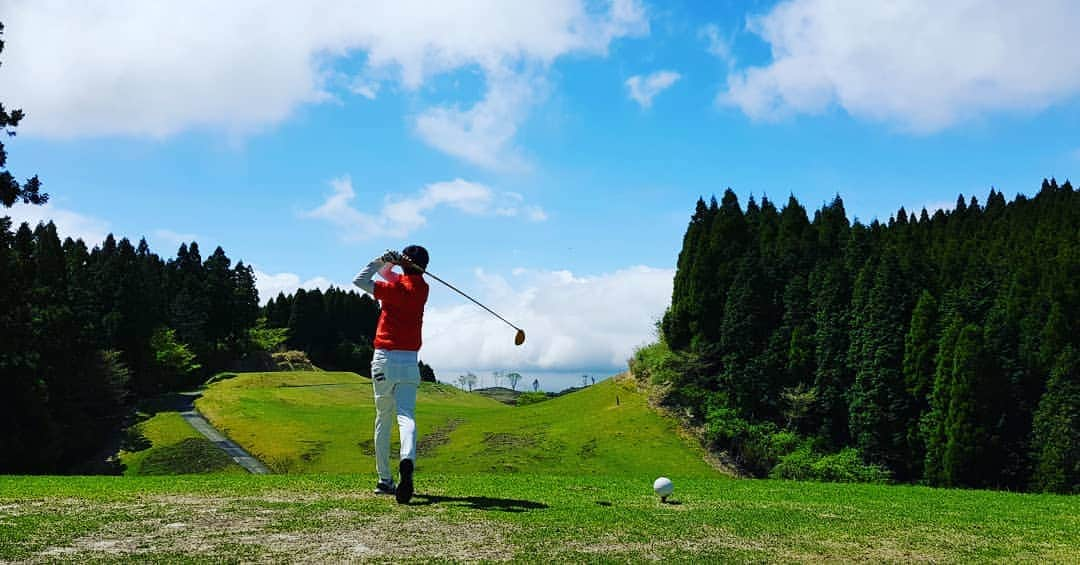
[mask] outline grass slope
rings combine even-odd
[[[0,561],[110,561],[127,558],[144,562],[331,561],[364,560],[422,562],[468,559],[565,562],[620,562],[658,559],[677,562],[779,562],[888,561],[1077,563],[1080,559],[1080,497],[894,486],[834,484],[719,478],[676,478],[676,504],[662,504],[651,494],[649,480],[629,477],[577,477],[522,474],[422,475],[414,503],[405,507],[370,493],[370,475],[187,476],[169,477],[0,477]]]
[[[176,412],[160,412],[136,425],[133,431],[144,439],[148,446],[138,451],[121,451],[119,457],[125,468],[125,475],[166,475],[196,473],[220,473],[243,474],[247,472],[220,449],[194,429]]]
[[[580,391],[534,405],[515,408],[447,385],[423,383],[418,396],[418,470],[427,473],[514,472],[581,475],[586,474],[653,476],[678,471],[685,476],[715,476],[716,472],[705,462],[703,451],[692,441],[680,436],[676,423],[648,409],[646,396],[628,379],[611,379]],[[369,472],[373,467],[372,435],[374,411],[370,380],[351,373],[295,373],[249,373],[211,384],[195,405],[213,424],[277,472]]]

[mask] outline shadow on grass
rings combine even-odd
[[[485,497],[480,496],[462,497],[457,497],[417,494],[409,505],[424,506],[438,504],[443,504],[476,510],[510,512],[517,513],[540,509],[547,509],[548,505],[534,501]]]

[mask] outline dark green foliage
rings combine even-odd
[[[897,480],[954,486],[1070,491],[1078,486],[1067,461],[1073,461],[1070,376],[1049,379],[1067,348],[1080,349],[1080,223],[1080,196],[1070,184],[1048,179],[1033,199],[1021,195],[1011,202],[992,189],[984,207],[976,197],[959,196],[954,210],[912,213],[902,209],[886,222],[849,223],[840,197],[820,208],[809,221],[805,208],[792,196],[780,211],[767,198],[749,200],[744,212],[730,189],[719,202],[698,199],[678,260],[671,306],[661,322],[662,343],[639,350],[631,365],[636,373],[665,386],[664,403],[705,428],[714,447],[726,450],[759,475],[776,459],[762,439],[787,430],[813,441],[814,453],[837,452],[830,464],[858,457]],[[810,472],[806,461],[794,474]]]
[[[305,352],[315,365],[323,369],[349,371],[370,377],[370,366],[374,351],[373,340],[379,313],[377,303],[367,294],[330,287],[325,293],[318,289],[310,291],[301,288],[293,295],[280,294],[269,301],[262,311],[267,329],[281,328],[287,329],[288,337],[287,344],[290,348]],[[426,374],[422,367],[421,374],[433,378],[433,370]]]
[[[1053,371],[1046,391],[1034,417],[1033,444],[1035,467],[1033,486],[1036,490],[1065,493],[1080,493],[1080,353],[1070,345],[1062,353]]]
[[[422,361],[418,361],[418,367],[422,382],[437,382],[437,378],[433,368]]]
[[[10,218],[0,217],[0,366],[0,380],[7,392],[0,401],[0,453],[0,472],[62,472],[73,469],[100,450],[107,438],[120,426],[134,399],[165,391],[196,386],[206,375],[227,367],[241,358],[259,305],[253,277],[249,268],[220,269],[230,262],[223,252],[215,253],[207,270],[198,259],[197,244],[182,247],[178,259],[167,264],[150,251],[144,240],[136,248],[126,239],[110,237],[89,252],[82,241],[60,240],[53,224],[21,225],[13,233]],[[181,336],[181,326],[199,341],[187,342]]]

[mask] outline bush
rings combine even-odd
[[[795,450],[801,441],[796,433],[785,430],[778,430],[774,423],[768,422],[753,424],[739,417],[733,409],[722,406],[715,406],[709,409],[706,419],[705,432],[706,440],[711,448],[726,448],[744,470],[758,476],[765,476],[782,458]]]
[[[819,454],[812,449],[808,441],[794,451],[783,457],[770,473],[771,478],[798,480],[811,480],[827,482],[870,483],[885,483],[889,481],[889,473],[881,467],[864,463],[858,451],[853,448],[846,448],[837,453],[825,455]]]
[[[273,358],[277,366],[278,370],[287,371],[314,371],[318,370],[312,363],[304,351],[290,350],[273,354]]]
[[[534,404],[548,400],[548,395],[543,392],[524,392],[516,398],[516,406],[524,406]]]

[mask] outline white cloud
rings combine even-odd
[[[654,97],[680,79],[681,75],[673,71],[665,70],[655,72],[646,76],[636,75],[631,77],[625,82],[630,98],[637,102],[642,108],[649,108]]]
[[[302,281],[299,275],[287,272],[272,274],[255,269],[256,284],[261,304],[265,304],[269,299],[274,298],[281,292],[288,294],[295,293],[297,289],[302,288],[309,290],[317,288],[325,290],[332,286],[348,289],[349,286],[333,282],[327,278],[319,276]]]
[[[27,205],[16,205],[9,209],[0,209],[0,216],[5,215],[12,217],[14,229],[24,222],[29,223],[31,228],[42,222],[53,221],[61,238],[70,237],[74,239],[81,239],[91,248],[102,243],[109,232],[109,223],[102,219],[86,215],[69,210],[56,207],[54,203],[50,203],[43,206]]]
[[[420,112],[414,125],[423,139],[438,149],[482,166],[496,166],[517,155],[511,140],[536,99],[524,94],[559,56],[573,54],[604,56],[613,39],[648,33],[648,22],[638,1],[537,0],[506,2],[501,0],[385,1],[313,0],[309,2],[266,2],[261,0],[158,2],[135,0],[94,0],[74,3],[61,0],[6,0],[0,4],[0,19],[7,27],[0,96],[29,113],[19,133],[62,138],[107,135],[166,136],[199,127],[244,133],[270,126],[286,120],[300,105],[333,99],[334,64],[345,57],[366,56],[357,82],[343,81],[342,88],[372,99],[379,93],[376,78],[397,80],[413,92],[434,76],[469,68],[480,70],[487,82],[485,97],[468,110],[446,105]],[[514,70],[529,69],[520,78]]]
[[[577,276],[567,271],[536,271],[515,269],[512,280],[478,271],[475,295],[467,286],[465,291],[526,331],[528,338],[522,347],[513,344],[514,330],[471,303],[426,309],[422,357],[436,368],[474,368],[513,367],[521,369],[565,370],[623,366],[636,347],[654,339],[654,324],[670,302],[674,270],[638,266],[596,276]],[[441,291],[433,285],[432,293]]]
[[[493,76],[489,74],[487,89],[483,99],[467,110],[454,106],[442,106],[428,109],[415,117],[415,127],[418,134],[426,143],[446,153],[485,168],[499,170],[523,170],[528,168],[527,162],[512,142],[517,130],[525,119],[532,104],[539,98],[544,87],[542,79],[537,76],[500,71]]]
[[[362,96],[370,100],[376,99],[380,87],[380,83],[362,78],[357,78],[351,83],[349,88],[351,92]]]
[[[357,196],[350,177],[346,176],[330,182],[334,192],[318,207],[303,214],[307,217],[324,220],[338,227],[345,241],[358,241],[377,236],[403,237],[427,224],[427,213],[441,206],[453,208],[469,215],[492,215],[515,216],[523,212],[531,221],[542,221],[547,218],[542,209],[536,206],[521,207],[522,195],[508,192],[499,195],[485,185],[458,179],[430,184],[414,195],[407,197],[387,196],[377,214],[360,212],[352,204]],[[501,197],[504,201],[496,207],[495,200]]]
[[[1080,49],[1076,48],[1075,31],[1080,25],[1080,4],[1071,0],[985,0],[878,2],[855,0],[797,0],[781,3],[763,16],[748,19],[748,29],[772,45],[772,62],[765,66],[747,68],[728,74],[728,88],[718,96],[718,102],[736,106],[753,119],[776,119],[799,113],[819,113],[837,105],[855,117],[889,123],[911,132],[932,132],[997,111],[1036,111],[1080,94]]]
[[[729,37],[723,37],[719,27],[715,24],[710,23],[702,27],[699,32],[699,36],[707,41],[706,51],[721,60],[728,64],[729,68],[733,66],[736,62],[732,48],[733,38]]]

